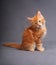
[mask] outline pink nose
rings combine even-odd
[[[41,28],[41,25],[39,25],[39,28]]]
[[[41,28],[41,25],[38,25],[37,28]]]

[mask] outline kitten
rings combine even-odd
[[[15,48],[22,50],[34,51],[36,49],[40,51],[44,51],[43,43],[41,41],[44,35],[45,36],[46,35],[46,31],[47,31],[46,27],[46,23],[45,19],[41,13],[42,12],[38,11],[35,16],[31,18],[29,17],[27,17],[28,20],[31,24],[31,26],[25,29],[23,33],[22,39],[22,43],[20,44],[13,43],[11,42],[12,43],[9,42],[2,45]]]

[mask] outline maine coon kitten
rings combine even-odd
[[[34,51],[36,49],[40,51],[44,51],[43,43],[41,42],[42,38],[42,37],[46,35],[46,30],[47,32],[46,27],[46,23],[45,19],[41,13],[42,12],[38,11],[35,16],[31,18],[29,17],[27,17],[28,20],[31,24],[31,26],[25,29],[23,33],[22,39],[22,43],[21,44],[17,44],[13,42],[9,42],[2,45],[15,48],[22,50]]]

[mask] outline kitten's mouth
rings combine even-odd
[[[41,27],[41,25],[37,26],[36,25],[36,29],[40,29]]]
[[[36,26],[32,26],[33,28],[37,30],[42,28],[42,26],[40,25]]]

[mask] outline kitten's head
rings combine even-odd
[[[31,25],[32,25],[38,28],[42,28],[43,26],[44,24],[45,26],[45,20],[43,16],[40,11],[38,11],[35,16],[31,18],[29,17],[26,18],[30,21]]]

